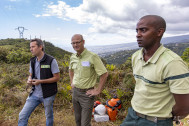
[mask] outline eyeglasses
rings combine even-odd
[[[78,42],[74,42],[70,43],[73,45],[77,44],[76,45],[80,44],[83,40],[82,40]]]

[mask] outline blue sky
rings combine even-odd
[[[71,47],[70,42],[71,36],[77,33],[83,34],[87,46],[92,45],[105,45],[125,43],[132,42],[136,41],[135,35],[136,37],[135,27],[138,20],[141,17],[148,14],[154,14],[162,16],[167,22],[167,30],[164,36],[165,37],[187,34],[189,34],[189,1],[187,0],[119,0],[1,0],[0,5],[0,39],[13,38],[19,38],[19,31],[14,29],[20,26],[24,27],[29,30],[25,30],[23,34],[24,38],[32,38],[37,37],[50,42],[57,46],[62,48]]]

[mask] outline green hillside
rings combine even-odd
[[[29,40],[19,39],[5,39],[0,41],[0,97],[0,126],[17,126],[19,112],[20,112],[24,104],[29,92],[30,88],[26,88],[27,86],[26,81],[28,77],[29,73],[29,60],[31,56],[29,49]],[[124,63],[118,67],[113,64],[105,64],[109,74],[105,87],[101,94],[97,96],[95,100],[97,100],[104,104],[107,100],[112,98],[115,94],[122,102],[122,108],[118,112],[117,116],[117,120],[113,122],[112,121],[106,122],[95,122],[93,118],[92,123],[93,126],[117,126],[121,124],[127,113],[127,108],[131,106],[130,103],[133,94],[135,83],[132,73],[131,63],[131,59],[129,56],[128,60],[124,59]],[[72,90],[70,85],[69,72],[68,73],[69,65],[69,61],[70,53],[59,48],[55,46],[49,42],[45,42],[46,48],[46,52],[52,56],[56,57],[59,67],[60,71],[60,80],[58,83],[58,92],[55,99],[54,106],[54,120],[55,126],[75,126],[75,123],[73,111],[73,106],[71,102],[72,98]],[[29,120],[29,126],[45,126],[45,120],[44,106],[40,104],[32,114]],[[189,47],[182,53],[182,58],[189,64]],[[186,119],[182,121],[187,121]]]
[[[0,40],[0,45],[1,49],[5,51],[4,53],[6,54],[7,53],[11,51],[15,53],[19,53],[18,54],[22,52],[22,55],[27,54],[29,58],[30,56],[28,55],[32,55],[30,53],[30,42],[29,40],[21,39],[2,39],[4,40]],[[71,54],[71,53],[62,49],[58,47],[55,47],[52,43],[44,41],[45,45],[45,51],[46,53],[51,55],[55,57],[55,58],[62,59],[66,56],[70,56]]]

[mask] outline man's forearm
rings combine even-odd
[[[179,107],[175,105],[173,108],[172,112],[173,116],[182,116],[186,117],[189,113],[189,108],[185,107],[186,106],[180,107]]]
[[[52,75],[54,76],[52,78],[44,79],[39,80],[41,84],[42,83],[53,83],[59,81],[60,77],[60,73],[56,73]]]
[[[188,115],[189,113],[189,94],[173,94],[175,99],[176,104],[174,106],[172,110],[173,117],[174,116],[184,116],[184,117]]]
[[[99,84],[97,90],[99,90],[101,92],[102,91],[105,84],[108,76],[108,72],[104,73],[104,74],[100,76],[100,79]]]

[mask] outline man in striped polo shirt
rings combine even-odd
[[[143,47],[132,55],[132,64],[133,72],[136,82],[135,90],[134,95],[131,102],[132,107],[128,109],[128,114],[121,126],[173,126],[173,121],[179,118],[183,118],[189,114],[189,71],[188,67],[182,59],[176,54],[162,45],[160,41],[164,33],[166,28],[166,24],[165,20],[161,17],[156,15],[147,15],[142,17],[137,24],[136,29],[137,34],[136,36],[139,47]]]

